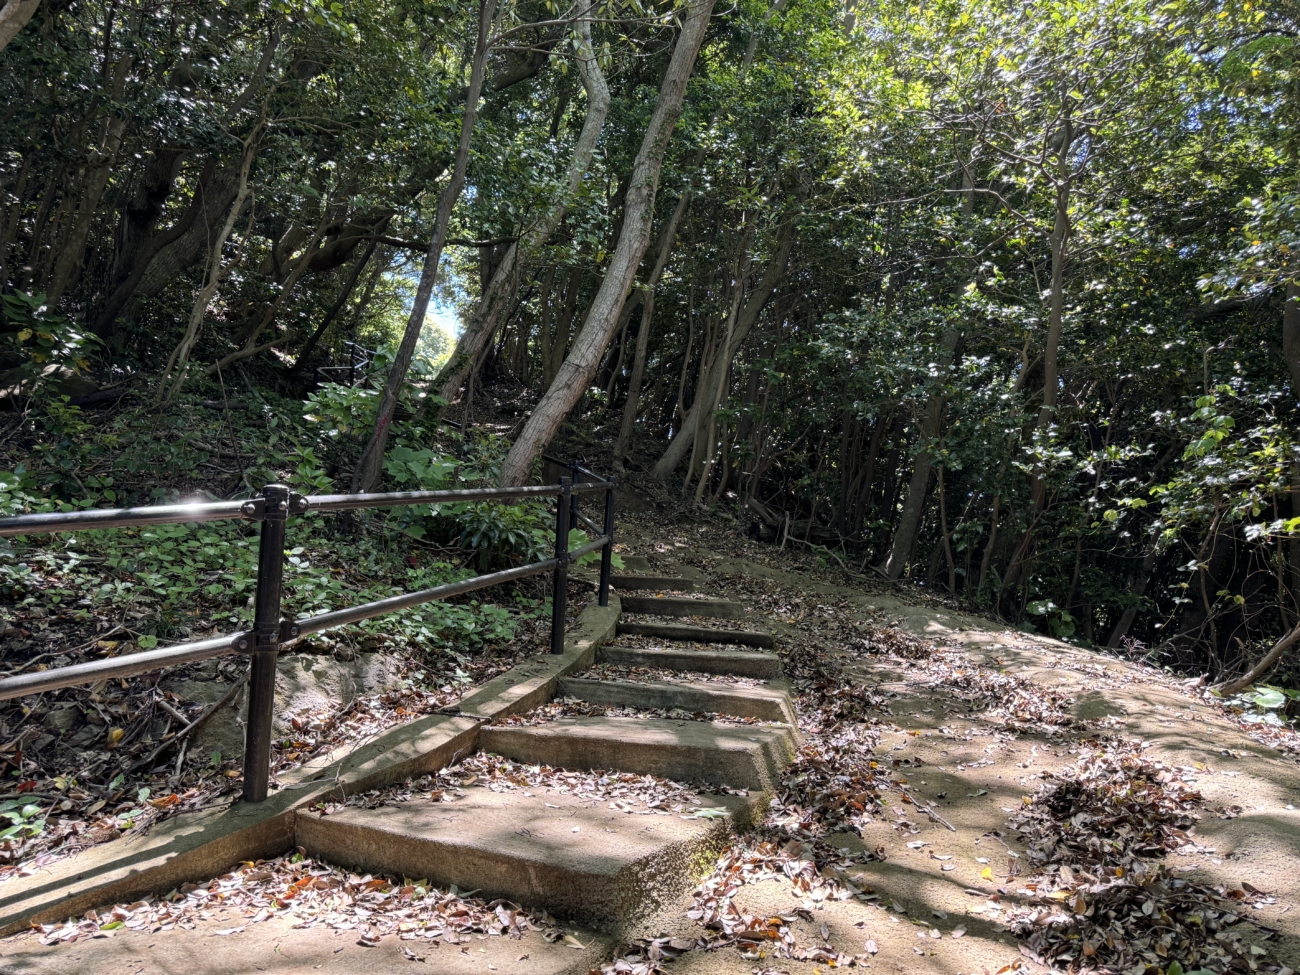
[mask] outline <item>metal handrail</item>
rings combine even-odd
[[[196,523],[223,520],[257,520],[256,516],[243,513],[246,502],[236,501],[150,506],[122,509],[89,509],[72,512],[40,513],[0,518],[0,537],[89,529]]]
[[[31,514],[0,518],[0,537],[97,529],[234,520],[261,522],[253,629],[187,643],[0,679],[0,701],[118,677],[132,676],[233,653],[250,655],[249,696],[243,800],[261,803],[268,795],[276,658],[283,645],[314,633],[506,582],[553,572],[551,652],[562,653],[569,563],[597,550],[602,550],[599,604],[607,606],[613,545],[615,480],[575,483],[577,472],[599,477],[571,462],[574,478],[564,477],[556,485],[386,493],[301,496],[280,484],[265,485],[259,499]],[[462,501],[499,500],[544,496],[556,497],[555,556],[546,560],[349,607],[296,621],[281,617],[285,539],[289,515],[312,511],[324,512]],[[604,529],[577,509],[578,496],[599,491],[605,492]],[[579,520],[600,536],[571,552],[568,547],[569,525]]]

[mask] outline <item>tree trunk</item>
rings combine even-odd
[[[622,472],[624,459],[635,427],[646,363],[655,303],[656,288],[668,261],[680,222],[690,202],[691,193],[687,189],[682,194],[668,221],[662,229],[656,262],[647,281],[632,370],[630,375],[626,401],[613,454],[613,465],[616,471]]]
[[[1112,631],[1106,643],[1107,648],[1118,648],[1121,642],[1128,632],[1137,615],[1139,608],[1137,601],[1141,599],[1149,582],[1158,557],[1155,544],[1153,544],[1144,557],[1139,572],[1131,580],[1129,586],[1130,595],[1135,600],[1134,604],[1124,610]]]
[[[518,287],[523,267],[545,243],[560,225],[588,170],[611,103],[611,96],[592,45],[590,7],[575,23],[575,34],[581,43],[576,60],[588,102],[586,119],[576,144],[564,184],[546,216],[510,245],[491,277],[451,356],[443,366],[434,382],[440,398],[451,402],[483,347],[495,332],[503,310],[510,305]]]
[[[941,392],[936,392],[928,398],[925,416],[921,428],[919,449],[914,460],[912,473],[899,521],[883,571],[887,578],[895,581],[902,575],[914,548],[925,498],[928,490],[932,463],[930,452],[931,441],[939,436],[943,413],[947,403],[947,397]],[[941,372],[946,372],[952,363],[959,336],[956,330],[947,330],[942,339],[943,355],[941,361]]]
[[[892,414],[885,413],[875,418],[869,443],[865,467],[861,483],[856,493],[850,534],[856,534],[862,530],[865,520],[867,506],[874,486],[874,477],[885,435],[892,425]]]
[[[720,350],[695,397],[695,402],[683,418],[681,426],[653,468],[652,475],[662,482],[677,468],[693,444],[700,419],[699,405],[715,402],[722,375],[758,320],[762,310],[786,271],[795,241],[795,214],[788,213],[782,223],[778,236],[778,247],[762,278],[743,306],[729,348]]]
[[[715,369],[720,368],[720,380],[711,402],[707,406],[707,413],[699,415],[699,422],[704,423],[706,419],[707,437],[705,442],[698,485],[695,494],[696,501],[703,503],[717,450],[717,411],[727,397],[730,371],[730,359],[720,363],[714,362]],[[719,357],[732,348],[735,327],[744,287],[745,272],[738,268],[735,273],[734,294],[727,320],[727,327],[720,345]],[[744,267],[748,268],[748,261],[744,259]]]
[[[584,324],[554,382],[538,404],[503,463],[500,483],[505,486],[521,485],[529,475],[532,464],[548,444],[569,411],[587,389],[609,341],[649,241],[658,181],[668,144],[680,113],[687,84],[709,23],[715,0],[704,0],[686,9],[684,22],[661,86],[657,103],[633,166],[624,211],[625,217],[612,258]]]
[[[40,4],[40,0],[6,0],[0,8],[0,52],[4,49],[31,19]]]
[[[1283,308],[1283,351],[1291,382],[1292,403],[1300,403],[1300,284],[1293,280],[1287,283],[1286,298]]]
[[[128,119],[126,113],[110,110],[111,114],[103,123],[103,131],[98,144],[92,151],[78,208],[54,265],[47,290],[47,305],[52,308],[56,306],[67,289],[75,283],[81,269],[87,241],[100,202],[120,150]],[[126,78],[134,58],[127,54],[114,65],[109,97],[114,105],[124,101]]]
[[[1058,398],[1059,348],[1063,323],[1064,287],[1064,271],[1071,228],[1069,215],[1070,183],[1066,176],[1070,169],[1069,152],[1073,142],[1073,127],[1068,116],[1064,122],[1058,156],[1059,179],[1055,191],[1055,209],[1053,229],[1049,241],[1051,257],[1051,272],[1049,292],[1049,319],[1043,359],[1044,371],[1042,400],[1036,422],[1036,431],[1041,434],[1055,421]],[[1036,466],[1031,479],[1031,488],[1035,509],[1041,513],[1046,504],[1046,490],[1040,468]]]
[[[159,381],[154,405],[169,405],[181,389],[185,381],[190,356],[208,307],[215,294],[223,276],[222,251],[250,195],[248,180],[254,153],[250,150],[256,135],[248,140],[241,165],[239,185],[235,200],[214,244],[206,282],[195,297],[186,331],[181,341],[171,355]]]
[[[1001,504],[1001,495],[995,495],[993,501],[989,539],[986,544],[982,557],[979,578],[975,592],[977,593],[983,590],[990,568],[998,539]]]
[[[1227,681],[1216,686],[1215,690],[1224,696],[1235,694],[1253,683],[1273,668],[1286,650],[1300,639],[1300,623],[1288,633],[1279,639],[1265,656],[1247,673],[1238,679]]]
[[[441,254],[445,244],[452,209],[464,185],[471,138],[474,127],[488,52],[488,40],[495,10],[495,0],[480,0],[478,32],[461,130],[451,178],[440,196],[433,233],[424,263],[417,291],[403,336],[380,398],[373,433],[362,454],[352,480],[351,491],[371,491],[379,479],[391,421],[423,326],[437,275]]]
[[[316,330],[304,345],[294,364],[287,372],[291,376],[299,374],[328,328],[337,317],[350,297],[363,270],[376,250],[377,244],[372,241],[354,264],[340,288],[339,294]]]

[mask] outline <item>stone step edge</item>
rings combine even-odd
[[[744,789],[752,795],[773,792],[779,785],[781,771],[795,760],[798,745],[793,727],[783,724],[749,725],[675,719],[607,716],[603,717],[562,717],[550,722],[527,725],[493,725],[483,728],[479,741],[481,749],[527,764],[546,763],[568,769],[614,769],[639,775],[651,775],[679,782]]]
[[[696,581],[685,577],[664,575],[612,573],[610,581],[612,586],[616,589],[630,591],[667,591],[690,592],[696,591]]]
[[[677,683],[665,681],[625,681],[586,678],[580,675],[560,678],[558,691],[566,696],[591,703],[648,708],[679,708],[687,712],[705,711],[760,720],[782,722],[798,732],[797,716],[790,696],[784,688],[752,687],[731,684]]]
[[[632,648],[606,645],[598,653],[598,661],[623,666],[643,666],[688,672],[729,674],[773,681],[784,676],[783,666],[780,658],[774,654],[751,651],[697,650],[686,648]]]
[[[695,616],[731,619],[743,619],[751,616],[742,603],[731,600],[707,597],[699,599],[688,597],[662,596],[623,596],[622,601],[623,612],[628,613],[690,617]]]
[[[777,641],[773,634],[756,630],[731,630],[684,624],[629,622],[620,621],[617,626],[617,634],[648,636],[694,642],[739,644],[774,649]]]
[[[360,872],[409,874],[412,866],[436,885],[480,886],[488,897],[503,897],[526,906],[543,908],[564,920],[618,934],[681,895],[698,881],[698,863],[712,860],[731,837],[760,823],[770,802],[766,793],[745,795],[708,795],[702,804],[723,814],[696,817],[700,822],[674,836],[644,836],[634,852],[622,847],[599,854],[594,863],[584,864],[577,852],[540,845],[523,849],[475,831],[470,823],[452,833],[425,827],[424,812],[437,819],[439,807],[415,802],[398,824],[371,819],[355,808],[323,818],[304,815],[297,819],[296,843],[308,852]],[[529,819],[528,814],[545,815],[544,796],[515,792],[497,794],[519,803],[505,820]],[[589,811],[598,817],[607,813],[602,802]],[[559,816],[574,806],[553,806]],[[576,797],[555,797],[561,804]],[[595,823],[581,820],[583,828]]]

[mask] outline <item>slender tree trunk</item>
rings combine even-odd
[[[78,208],[54,264],[47,291],[47,304],[52,308],[56,306],[67,289],[75,283],[81,269],[87,241],[100,202],[122,145],[128,119],[125,111],[115,111],[103,122],[103,132],[97,147],[93,150]],[[128,55],[120,59],[114,67],[109,96],[114,104],[120,104],[124,99],[127,75],[134,60]]]
[[[892,424],[892,414],[886,413],[876,418],[874,422],[869,442],[865,468],[861,484],[857,492],[850,534],[855,534],[862,530],[865,520],[867,506],[874,486],[874,478],[885,436]]]
[[[551,331],[548,337],[545,356],[543,360],[543,381],[546,386],[550,386],[563,363],[572,330],[583,270],[575,266],[570,271],[565,285],[563,306],[558,314],[551,319]]]
[[[1283,351],[1291,382],[1292,401],[1300,405],[1300,284],[1293,280],[1287,283],[1286,298],[1283,308]]]
[[[488,52],[488,41],[494,16],[496,0],[480,0],[478,33],[459,141],[450,180],[440,196],[434,229],[424,263],[417,291],[403,336],[380,398],[373,432],[362,454],[352,480],[351,491],[369,492],[379,480],[390,426],[425,319],[447,235],[452,208],[460,196],[465,180],[470,144],[482,88]]]
[[[661,86],[656,106],[633,166],[624,211],[625,217],[614,253],[584,324],[554,382],[538,404],[503,463],[500,484],[507,486],[523,484],[534,462],[549,443],[565,417],[589,385],[612,334],[649,241],[659,176],[671,135],[680,114],[686,87],[710,20],[714,0],[704,0],[685,9],[684,22]]]
[[[13,193],[14,202],[4,210],[4,219],[0,227],[0,289],[6,288],[10,280],[9,256],[15,239],[20,220],[26,204],[26,190],[32,167],[31,154],[25,156]]]
[[[0,8],[0,52],[4,49],[31,19],[40,4],[40,0],[6,0]]]
[[[350,297],[363,270],[376,250],[377,245],[373,240],[355,262],[341,286],[337,298],[324,317],[321,323],[302,348],[294,364],[287,372],[291,376],[299,374],[322,337],[341,311]]]
[[[591,7],[585,15],[578,18],[574,30],[580,45],[576,59],[578,69],[587,97],[587,114],[570,162],[565,183],[546,216],[509,247],[490,279],[450,358],[444,364],[434,382],[440,397],[449,402],[454,398],[471,366],[496,329],[504,309],[510,306],[519,286],[523,265],[533,257],[560,225],[588,170],[611,104],[610,91],[599,66],[591,35]]]
[[[940,525],[942,536],[942,541],[948,569],[948,587],[951,595],[956,596],[955,588],[956,580],[956,568],[951,546],[950,535],[946,510],[946,503],[944,477],[944,465],[938,465],[937,470],[939,501]]]
[[[998,538],[1001,507],[1001,495],[994,495],[992,508],[990,534],[982,556],[979,579],[976,589],[977,593],[983,590],[990,569]]]
[[[173,351],[159,381],[155,405],[169,405],[181,389],[185,381],[190,355],[195,344],[207,309],[229,267],[223,268],[222,251],[250,195],[249,174],[254,155],[252,148],[258,133],[254,133],[246,143],[240,171],[240,181],[235,200],[214,243],[206,282],[195,297],[186,331],[181,341]]]
[[[730,359],[720,364],[722,370],[716,393],[707,411],[707,436],[699,481],[695,496],[698,503],[704,501],[717,449],[717,411],[726,400],[729,387],[730,363]],[[742,270],[736,269],[733,299],[728,315],[727,328],[720,346],[719,356],[731,348],[746,275]]]
[[[1069,211],[1070,197],[1070,183],[1068,176],[1071,164],[1069,158],[1074,132],[1071,122],[1067,116],[1061,134],[1061,147],[1058,153],[1058,180],[1055,191],[1055,209],[1053,229],[1049,239],[1051,258],[1051,273],[1049,291],[1048,328],[1043,357],[1044,371],[1042,399],[1035,427],[1040,436],[1055,421],[1059,396],[1059,348],[1063,324],[1064,290],[1064,273],[1071,230]],[[1035,509],[1041,513],[1046,504],[1046,492],[1041,469],[1036,467],[1030,482]]]
[[[1149,582],[1158,557],[1154,543],[1143,558],[1139,572],[1130,581],[1129,592],[1135,604],[1125,609],[1114,627],[1106,643],[1107,648],[1117,648],[1127,634],[1139,611],[1137,601],[1141,599]]]
[[[925,415],[920,432],[920,445],[913,464],[913,468],[899,521],[883,571],[887,578],[895,581],[902,575],[914,548],[925,498],[928,490],[932,463],[930,452],[931,441],[938,437],[947,400],[943,392],[936,392],[928,398]],[[942,346],[941,371],[945,372],[952,364],[959,337],[957,330],[949,330],[943,335]]]
[[[652,473],[657,480],[664,481],[677,468],[694,442],[697,429],[701,427],[699,409],[701,403],[715,402],[721,377],[758,320],[761,312],[787,269],[795,240],[795,213],[787,214],[778,233],[778,247],[762,278],[744,304],[729,348],[720,351],[681,426],[654,467]]]
[[[647,290],[643,301],[641,321],[621,424],[613,455],[613,467],[621,473],[638,414],[656,297],[656,288],[672,251],[678,227],[690,203],[691,192],[688,188],[682,194],[661,233],[656,263],[646,284]]]

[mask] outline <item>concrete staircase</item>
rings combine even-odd
[[[472,784],[453,802],[412,801],[373,809],[351,807],[326,816],[298,816],[295,841],[310,854],[353,869],[421,879],[545,909],[564,920],[614,934],[675,900],[697,880],[731,830],[747,827],[759,818],[798,744],[795,712],[777,654],[747,648],[775,646],[771,635],[756,628],[741,603],[694,594],[699,580],[675,574],[626,573],[615,576],[623,611],[614,643],[598,649],[596,661],[627,667],[631,680],[571,675],[558,679],[557,696],[593,705],[654,710],[654,716],[578,717],[484,725],[476,738],[479,750],[531,765],[651,775],[699,788],[702,807],[693,810],[627,809],[542,788],[498,791]],[[641,615],[743,621],[743,628],[629,619]],[[750,680],[724,683],[707,675],[736,675]],[[654,679],[635,679],[637,668],[653,668]],[[718,715],[720,720],[695,720],[695,716]]]

